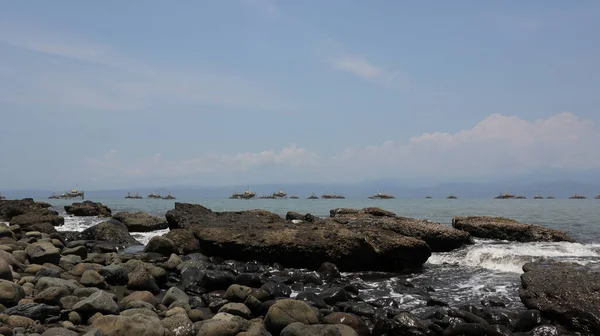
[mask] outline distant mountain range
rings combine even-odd
[[[357,183],[312,183],[290,184],[263,184],[250,186],[251,190],[259,195],[272,193],[282,189],[290,196],[295,195],[301,198],[306,198],[313,192],[319,196],[325,193],[336,193],[352,199],[363,199],[378,192],[390,193],[399,198],[422,198],[429,196],[436,198],[444,198],[450,195],[454,195],[460,198],[490,198],[506,192],[531,198],[537,194],[547,197],[551,195],[557,198],[567,198],[574,194],[582,195],[591,198],[600,193],[600,184],[585,183],[572,181],[552,182],[524,183],[520,179],[511,181],[487,183],[444,183],[426,187],[411,187],[391,178]],[[249,186],[237,186],[208,187],[194,186],[178,186],[147,188],[100,190],[85,190],[87,198],[123,198],[128,192],[138,193],[144,197],[148,194],[158,192],[163,196],[171,193],[179,199],[188,198],[225,198],[236,192],[243,192]],[[8,198],[22,198],[26,197],[41,198],[46,198],[54,192],[65,192],[60,190],[7,190],[2,193]]]

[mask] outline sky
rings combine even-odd
[[[600,62],[600,4],[596,1],[380,1],[374,2],[341,0],[319,1],[234,0],[226,1],[77,1],[57,0],[49,2],[0,1],[0,189],[44,188],[69,189],[75,185],[88,189],[172,185],[221,185],[262,183],[345,182],[386,178],[445,182],[499,179],[552,169],[564,172],[564,177],[600,168]]]

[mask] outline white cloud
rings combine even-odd
[[[140,177],[158,176],[171,178],[209,173],[219,175],[223,181],[232,174],[254,176],[267,166],[274,166],[284,172],[294,172],[294,179],[299,173],[304,181],[333,181],[356,180],[385,177],[452,179],[469,179],[473,177],[499,177],[525,173],[544,168],[583,169],[600,168],[600,132],[591,121],[581,119],[571,113],[564,112],[548,118],[530,122],[517,117],[494,114],[486,118],[472,128],[453,133],[428,133],[402,141],[388,141],[376,146],[360,148],[349,148],[334,157],[320,157],[315,152],[293,145],[284,148],[278,152],[271,150],[252,153],[248,152],[229,155],[209,155],[178,161],[165,160],[160,154],[150,158],[132,161],[115,160],[116,153],[111,151],[102,160],[89,160],[88,165],[91,171],[109,172],[115,176],[121,175]]]
[[[129,58],[119,51],[109,46],[89,43],[84,40],[58,34],[11,27],[0,26],[0,62],[10,64],[10,68],[1,69],[0,76],[6,76],[7,81],[0,82],[0,100],[23,104],[37,104],[49,107],[86,108],[97,110],[123,111],[142,110],[161,102],[168,104],[214,105],[232,107],[256,108],[266,110],[290,110],[291,105],[257,83],[238,76],[216,73],[202,64],[188,64],[185,71],[146,63],[145,60]],[[19,57],[15,50],[25,50],[33,52],[34,57]]]
[[[400,73],[396,71],[390,71],[383,67],[374,65],[363,57],[354,55],[347,54],[333,59],[330,63],[333,68],[337,70],[347,72],[362,78],[366,80],[390,87],[395,87],[404,89],[408,86],[407,79],[402,77]]]

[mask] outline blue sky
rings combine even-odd
[[[600,56],[600,3],[593,1],[450,1],[243,1],[71,1],[3,2],[0,13],[0,126],[2,167],[0,189],[43,187],[69,188],[75,184],[89,188],[102,188],[180,184],[209,185],[235,183],[353,181],[387,177],[441,182],[501,178],[550,168],[568,172],[600,168],[599,150]]]

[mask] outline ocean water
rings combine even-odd
[[[275,200],[182,199],[176,201],[201,204],[215,211],[235,211],[253,209],[264,209],[284,216],[287,211],[309,213],[321,217],[329,216],[329,210],[338,207],[360,208],[376,206],[406,217],[423,218],[449,225],[454,216],[484,215],[509,217],[524,223],[537,224],[565,231],[575,239],[577,243],[516,243],[504,241],[477,239],[476,243],[448,253],[434,253],[425,265],[423,272],[409,275],[370,272],[345,274],[363,284],[365,299],[380,298],[395,298],[404,308],[418,310],[426,306],[426,300],[416,292],[414,296],[396,292],[401,281],[409,280],[421,287],[431,286],[435,291],[430,295],[436,299],[452,304],[479,303],[482,299],[491,298],[505,302],[509,307],[522,308],[518,295],[522,266],[528,262],[545,258],[574,262],[600,268],[600,200],[591,199],[579,200],[556,199],[552,200],[527,200],[409,199],[375,200],[315,200],[297,199]],[[175,200],[92,199],[107,205],[115,213],[119,211],[142,211],[161,216],[174,207]],[[78,218],[65,215],[63,206],[74,202],[67,200],[42,200],[53,204],[54,208],[66,216],[65,225],[57,229],[80,231],[101,221],[101,218]],[[169,230],[132,235],[144,244],[153,236],[164,234]]]

